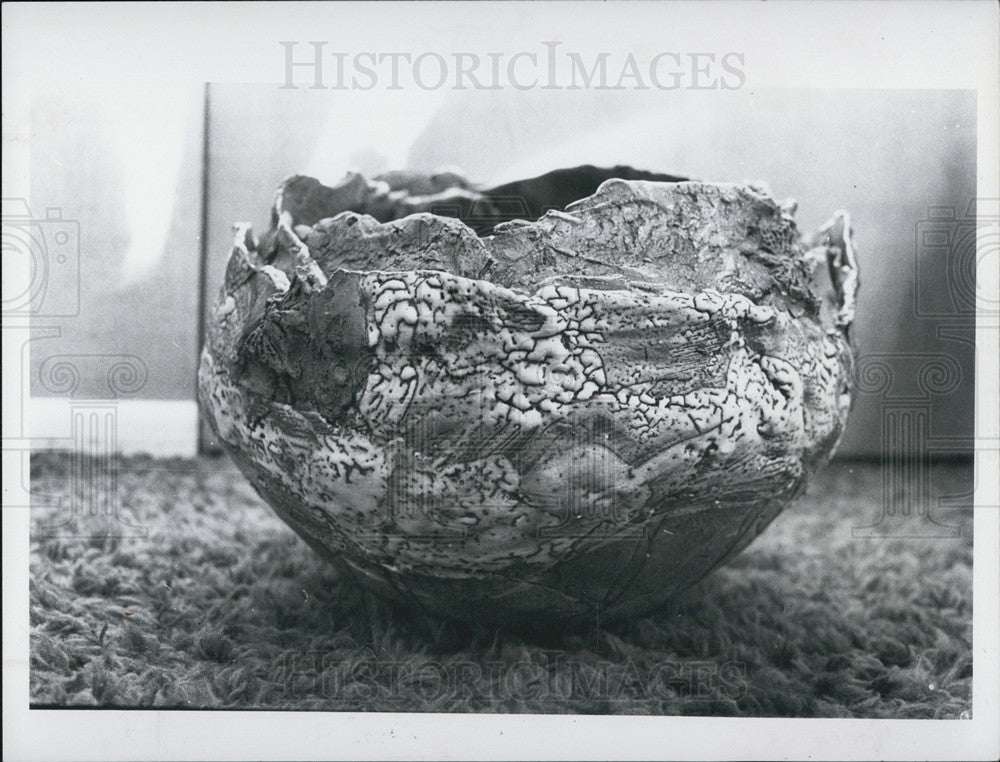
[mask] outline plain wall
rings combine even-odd
[[[862,288],[854,332],[859,357],[888,355],[896,376],[891,389],[859,393],[840,454],[867,457],[880,452],[882,413],[887,397],[917,393],[929,402],[931,437],[961,447],[973,432],[974,321],[968,282],[970,221],[961,217],[975,200],[975,94],[961,91],[819,91],[807,90],[645,93],[597,90],[406,93],[281,90],[271,85],[223,85],[208,87],[206,168],[202,161],[202,113],[196,107],[169,136],[182,150],[165,151],[161,135],[150,135],[147,159],[154,168],[173,160],[174,174],[159,172],[159,185],[144,191],[123,167],[133,154],[120,151],[106,128],[109,117],[80,102],[41,103],[33,112],[32,212],[36,218],[50,205],[80,224],[80,312],[72,318],[48,320],[62,329],[62,337],[36,342],[31,356],[33,396],[58,396],[42,380],[43,363],[55,354],[138,356],[149,373],[138,398],[193,400],[198,346],[198,318],[216,299],[235,221],[252,221],[259,233],[266,229],[275,188],[290,174],[305,172],[334,183],[349,166],[371,173],[404,166],[427,170],[453,165],[481,183],[506,181],[580,163],[617,164],[717,181],[766,180],[778,198],[798,198],[800,228],[811,231],[839,208],[851,210],[862,271]],[[136,266],[134,201],[147,193],[158,196],[149,214],[167,215],[165,239]],[[909,389],[922,361],[934,355],[950,357],[961,375],[944,395]],[[107,395],[106,367],[86,360],[76,396]],[[199,303],[202,180],[207,190],[205,302]],[[944,227],[952,238],[946,246],[928,244],[925,230]],[[138,135],[152,123],[140,121],[117,129]],[[164,176],[177,178],[168,192]],[[956,218],[941,222],[950,209]]]
[[[165,119],[158,121],[141,100],[130,102],[101,95],[71,94],[36,101],[32,111],[30,212],[40,236],[37,252],[50,268],[45,297],[38,302],[32,325],[56,328],[60,336],[32,341],[30,394],[34,397],[70,396],[79,399],[124,396],[137,399],[192,400],[195,393],[200,293],[202,140],[201,88],[185,93],[179,103],[165,104]],[[72,238],[64,248],[56,245],[51,222],[45,220],[48,209],[58,210]],[[122,375],[109,386],[109,375],[120,362],[135,370],[135,378]],[[60,375],[59,367],[76,374],[75,381]],[[65,253],[68,261],[56,261]]]
[[[860,391],[839,453],[848,456],[872,456],[881,452],[883,407],[904,396],[926,396],[930,417],[930,437],[954,451],[974,430],[974,307],[957,275],[975,260],[966,235],[974,226],[962,218],[976,198],[975,95],[964,91],[796,90],[650,93],[591,89],[572,91],[452,91],[429,113],[416,113],[411,101],[399,101],[411,113],[398,125],[408,143],[406,166],[428,171],[451,165],[484,184],[507,181],[581,163],[616,164],[716,181],[765,180],[779,198],[797,198],[799,228],[812,231],[841,207],[851,211],[862,272],[862,289],[853,334],[859,356],[886,362],[896,376],[890,389]],[[212,87],[210,142],[210,294],[214,300],[231,236],[230,222],[246,219],[265,229],[274,189],[287,175],[302,171],[334,183],[348,165],[371,173],[398,167],[399,135],[392,139],[392,115],[383,107],[369,112],[372,139],[366,142],[355,126],[340,128],[360,107],[358,94],[228,85]],[[924,395],[914,379],[923,362],[943,353],[961,373],[945,394]],[[924,230],[943,226],[956,235],[948,247],[925,245]],[[937,219],[950,209],[957,217],[950,223]],[[413,137],[415,119],[426,121]]]

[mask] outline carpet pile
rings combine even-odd
[[[66,707],[639,714],[897,718],[969,718],[972,710],[972,508],[961,503],[937,508],[936,520],[959,528],[959,536],[916,540],[903,529],[891,537],[858,539],[851,530],[877,521],[882,511],[882,472],[871,464],[835,461],[745,552],[653,616],[637,621],[542,637],[476,629],[408,614],[368,595],[321,560],[278,519],[226,459],[122,458],[115,480],[78,478],[88,468],[64,453],[37,453],[32,456],[32,515],[30,607],[30,694],[33,707]],[[935,466],[935,490],[955,495],[972,489],[971,464]]]

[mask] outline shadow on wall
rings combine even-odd
[[[766,181],[778,198],[797,198],[799,228],[811,232],[839,208],[851,211],[862,268],[862,289],[854,333],[861,371],[877,369],[892,376],[887,383],[862,383],[840,451],[845,456],[876,456],[885,443],[882,428],[905,400],[912,402],[914,415],[927,415],[929,446],[945,452],[971,451],[974,419],[975,240],[969,213],[976,191],[976,94],[968,91],[773,90],[705,93],[682,91],[656,95],[632,91],[566,90],[553,92],[454,93],[412,147],[410,166],[428,171],[444,164],[459,166],[473,179],[501,183],[583,163],[630,166],[713,181]]]
[[[31,152],[31,213],[37,219],[53,212],[72,225],[75,239],[62,250],[50,239],[38,250],[47,276],[44,299],[32,310],[33,326],[55,328],[60,335],[31,342],[31,395],[41,397],[107,398],[121,394],[144,399],[191,400],[194,393],[200,260],[201,107],[198,88],[175,96],[160,92],[153,98],[146,87],[144,92],[103,94],[81,92],[69,97],[39,101],[33,105]],[[124,389],[108,381],[117,362],[128,358],[135,368],[136,382]],[[61,367],[66,377],[54,377],[47,369]]]
[[[51,320],[63,336],[32,343],[32,395],[60,396],[41,382],[42,363],[59,354],[137,355],[145,364],[146,380],[132,397],[192,401],[198,348],[197,315],[217,298],[235,221],[251,220],[259,231],[267,226],[274,190],[286,176],[306,170],[332,183],[351,165],[368,172],[406,164],[421,171],[454,165],[477,183],[498,184],[580,164],[617,165],[714,181],[767,181],[778,198],[796,197],[800,228],[812,231],[840,207],[852,211],[862,269],[862,288],[854,338],[865,367],[890,374],[888,386],[873,375],[862,387],[840,453],[867,457],[881,452],[886,414],[903,398],[918,400],[930,424],[925,435],[955,450],[970,447],[973,428],[973,301],[969,296],[975,256],[969,208],[976,191],[975,93],[960,91],[680,91],[661,93],[588,89],[573,91],[440,91],[423,100],[410,93],[281,90],[268,85],[213,84],[208,92],[206,303],[198,304],[202,163],[200,93],[193,92],[194,114],[177,102],[138,108],[122,94],[101,96],[100,104],[121,103],[98,114],[84,96],[37,105],[33,117],[32,213],[54,206],[79,225],[79,311],[72,317]],[[86,367],[76,389],[77,396],[105,396],[108,371]],[[171,171],[144,175],[141,164],[165,166],[176,163]]]

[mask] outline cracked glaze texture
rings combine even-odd
[[[537,626],[633,616],[654,608],[738,551],[764,528],[833,452],[850,407],[851,354],[847,334],[857,277],[846,214],[811,239],[800,238],[789,212],[757,188],[708,183],[607,180],[593,195],[532,222],[510,220],[482,239],[460,220],[416,211],[429,205],[386,183],[353,176],[335,189],[298,176],[286,182],[276,200],[273,226],[258,245],[248,227],[239,226],[218,306],[210,324],[199,373],[203,411],[238,465],[266,500],[310,545],[349,569],[368,587],[408,605],[472,621]],[[826,257],[830,294],[818,295],[813,264]],[[477,204],[477,191],[462,183],[457,191]],[[347,186],[351,199],[334,197]]]

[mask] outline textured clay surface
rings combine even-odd
[[[848,220],[843,212],[809,241],[799,236],[789,210],[757,188],[722,184],[609,179],[593,195],[536,219],[501,222],[484,238],[475,231],[503,218],[498,202],[451,174],[420,179],[399,173],[371,182],[355,174],[333,189],[300,175],[287,181],[276,197],[272,228],[258,244],[248,227],[240,225],[200,366],[200,394],[204,411],[240,469],[283,519],[314,547],[386,597],[438,614],[516,625],[575,624],[648,612],[743,548],[784,508],[835,449],[850,407],[851,354],[847,337],[858,279]],[[813,271],[823,259],[831,294],[818,294]]]

